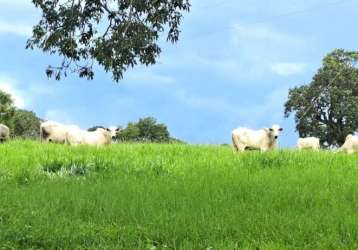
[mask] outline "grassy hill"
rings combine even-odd
[[[0,146],[0,249],[221,249],[358,249],[358,155],[334,154],[330,152],[311,152],[279,151],[268,153],[250,152],[234,155],[229,147],[210,146],[134,144],[115,145],[99,149],[91,147],[72,147],[60,145],[49,145],[28,141],[13,141]]]

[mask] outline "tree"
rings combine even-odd
[[[325,146],[337,146],[343,144],[347,135],[358,130],[358,70],[356,66],[358,59],[358,52],[354,51],[345,51],[341,49],[336,49],[323,59],[323,65],[318,71],[308,85],[293,88],[289,90],[288,100],[285,104],[285,116],[288,117],[293,113],[295,117],[296,128],[299,133],[300,137],[311,136],[317,136]]]
[[[95,126],[88,128],[88,130],[87,131],[91,132],[95,131],[99,128],[104,128],[104,126]]]
[[[139,129],[135,123],[128,123],[127,127],[121,131],[118,135],[118,139],[124,141],[139,141],[141,140],[140,136],[140,132]]]
[[[187,143],[179,139],[174,137],[170,137],[169,142],[171,144],[185,144]]]
[[[12,122],[13,126],[12,131],[13,135],[22,137],[27,138],[38,138],[39,136],[40,124],[41,120],[37,117],[35,113],[31,111],[21,109],[17,109],[14,113],[14,115],[12,118]]]
[[[171,138],[168,130],[165,124],[157,123],[156,119],[151,117],[142,118],[136,123],[128,123],[127,127],[120,132],[118,136],[120,140],[127,141],[137,141],[160,142],[169,142]]]
[[[16,109],[10,94],[4,92],[0,90],[0,123],[7,125],[10,129],[12,135],[17,136],[29,138],[35,138],[39,136],[40,119],[36,115],[34,112],[21,109]]]
[[[46,73],[48,77],[54,77],[58,80],[69,72],[75,72],[81,77],[93,80],[94,74],[93,67],[94,61],[102,66],[106,72],[112,72],[113,79],[118,82],[123,76],[124,71],[138,64],[150,65],[155,64],[161,50],[157,42],[161,34],[167,29],[167,40],[173,43],[177,42],[180,32],[179,28],[184,12],[188,12],[190,8],[189,0],[85,0],[57,0],[53,1],[43,0],[31,0],[42,13],[42,17],[39,23],[33,27],[32,37],[28,41],[26,47],[31,49],[38,48],[47,53],[56,54],[62,57],[62,63],[58,66],[48,66]]]
[[[0,123],[7,125],[8,127],[12,127],[13,126],[12,122],[12,118],[14,114],[15,110],[14,104],[10,94],[7,93],[1,90],[0,91]]]
[[[169,132],[165,124],[161,123],[157,123],[156,119],[151,117],[146,117],[148,118],[139,119],[137,126],[139,128],[140,134],[139,132],[139,137],[149,141],[156,142],[168,142],[170,137]]]

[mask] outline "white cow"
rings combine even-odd
[[[71,130],[67,131],[66,136],[66,142],[71,145],[94,145],[96,146],[107,145],[111,144],[112,140],[112,135],[110,129],[98,128],[94,131],[78,130]]]
[[[297,148],[300,150],[304,149],[308,149],[319,150],[320,148],[320,142],[318,138],[314,137],[308,137],[304,138],[299,138],[297,141]]]
[[[278,125],[274,125],[270,128],[266,128],[259,130],[253,130],[246,128],[238,128],[232,131],[232,138],[234,149],[239,152],[243,151],[248,148],[254,148],[259,149],[262,151],[272,150],[277,148],[277,140],[280,133],[283,129]]]
[[[48,141],[46,142],[61,143],[66,143],[66,133],[69,131],[76,131],[81,129],[76,125],[66,125],[53,121],[47,121],[40,124],[40,136],[41,140]]]
[[[0,143],[4,142],[8,140],[10,136],[10,132],[9,128],[5,125],[4,124],[0,124]]]
[[[347,135],[345,142],[338,150],[338,152],[344,152],[350,154],[358,152],[358,137],[351,134]]]

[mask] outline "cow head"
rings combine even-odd
[[[348,134],[345,139],[347,141],[348,141],[353,138],[353,135],[352,134]]]
[[[112,126],[108,128],[107,127],[107,131],[109,131],[111,135],[112,140],[115,140],[117,138],[118,132],[119,134],[122,129],[117,127]]]
[[[279,135],[282,130],[283,132],[283,128],[282,128],[278,125],[274,124],[276,125],[274,125],[270,128],[266,128],[264,129],[268,135],[268,136],[274,140],[277,140]]]

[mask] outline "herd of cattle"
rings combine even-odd
[[[283,129],[278,125],[274,125],[270,128],[266,128],[259,130],[253,130],[246,128],[237,128],[232,131],[232,138],[233,146],[236,151],[241,152],[250,149],[258,149],[264,151],[273,150],[277,148],[277,141],[280,133]],[[307,137],[305,138],[299,138],[297,142],[297,148],[300,150],[305,149],[320,150],[320,142],[319,138],[313,137]],[[353,153],[358,152],[358,137],[349,134],[346,138],[345,142],[336,152],[345,152],[349,154]]]
[[[93,145],[98,146],[111,144],[121,129],[113,127],[107,128],[98,128],[94,131],[88,131],[80,129],[77,125],[66,125],[52,121],[45,121],[40,124],[40,135],[41,141],[74,145]],[[232,140],[234,150],[240,152],[250,149],[257,149],[263,151],[273,150],[277,148],[277,141],[280,133],[283,129],[278,125],[274,125],[270,128],[266,128],[259,130],[254,130],[242,127],[232,130]],[[305,138],[299,138],[297,142],[297,148],[300,150],[305,149],[320,150],[320,142],[319,138],[313,137],[307,137]],[[346,138],[345,143],[336,151],[338,152],[342,151],[350,154],[353,153],[358,152],[358,137],[350,134]],[[10,131],[8,127],[0,123],[0,142],[4,142],[10,138]]]
[[[76,125],[67,125],[52,121],[45,121],[40,124],[40,137],[41,141],[66,144],[73,145],[78,145],[82,144],[87,145],[93,145],[98,146],[111,144],[113,139],[115,138],[120,129],[115,127],[107,128],[98,128],[94,131],[83,130]],[[10,137],[10,131],[8,127],[0,123],[0,142],[7,141]]]

